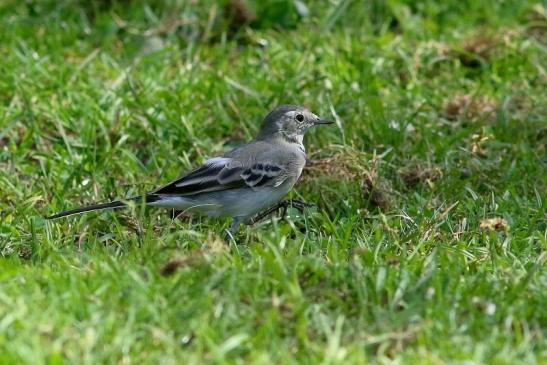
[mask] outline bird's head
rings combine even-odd
[[[303,136],[307,129],[313,126],[323,124],[331,124],[334,122],[323,119],[314,114],[304,107],[295,105],[282,105],[272,110],[264,119],[259,132],[258,139],[265,139],[280,135],[292,142],[302,143]]]

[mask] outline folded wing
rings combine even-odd
[[[177,195],[186,196],[209,192],[240,188],[249,188],[256,189],[260,187],[269,186],[277,187],[285,181],[286,177],[286,172],[284,168],[273,163],[256,163],[246,164],[238,160],[227,157],[218,157],[209,160],[201,167],[164,186],[157,189],[150,193],[153,195]]]

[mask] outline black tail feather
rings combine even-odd
[[[94,211],[108,209],[113,209],[126,207],[127,205],[126,203],[119,201],[111,201],[113,202],[92,205],[73,209],[61,212],[45,218],[49,220],[52,220],[68,216]],[[138,203],[142,201],[142,197],[136,197],[127,200],[132,201],[138,204]],[[145,199],[147,203],[151,201],[147,195]]]
[[[128,205],[126,203],[119,201],[113,201],[108,203],[96,204],[65,211],[44,218],[52,220],[68,216],[94,211],[106,209],[113,209],[126,207]],[[135,197],[127,200],[134,202],[138,204],[144,199],[146,203],[151,203],[158,200],[158,197],[152,194],[149,194],[143,197]]]
[[[61,212],[45,218],[51,220],[52,220],[72,215],[79,214],[92,211],[107,209],[112,209],[125,207],[127,205],[120,201],[114,201],[109,203],[97,204],[78,208]]]

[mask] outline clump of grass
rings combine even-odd
[[[364,172],[362,176],[361,190],[364,199],[371,205],[382,210],[388,210],[392,205],[393,197],[393,190],[389,181],[387,179],[380,177],[375,169],[371,169]]]
[[[363,158],[362,154],[357,151],[346,148],[334,152],[334,154],[330,151],[326,150],[318,151],[308,159],[301,178],[305,181],[311,181],[315,179],[321,179],[346,180],[346,181],[355,179],[361,174],[364,168],[362,160]],[[329,154],[329,156],[320,158],[316,158],[313,156],[324,154]]]
[[[445,100],[442,107],[443,113],[446,118],[452,120],[463,120],[472,122],[491,119],[495,116],[495,112],[497,107],[497,101],[492,97],[484,95],[462,94],[458,94]]]
[[[411,188],[423,183],[431,184],[432,182],[441,178],[442,176],[442,170],[437,166],[429,164],[413,161],[413,162],[404,167],[399,170],[399,174],[405,182],[406,186]]]
[[[303,184],[315,186],[317,184],[339,184],[343,182],[351,184],[359,181],[360,192],[365,202],[371,207],[386,210],[392,206],[392,196],[394,192],[390,180],[379,174],[380,166],[383,166],[386,162],[377,157],[367,157],[364,153],[352,148],[347,147],[341,148],[327,148],[317,152],[313,155],[307,163],[302,175]],[[324,155],[326,153],[327,157],[314,158],[314,155]]]

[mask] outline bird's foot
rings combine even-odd
[[[280,210],[282,211],[281,215],[281,219],[285,219],[286,214],[289,207],[292,207],[296,209],[301,213],[303,213],[305,208],[315,207],[315,204],[310,204],[298,199],[290,199],[281,201],[269,209],[255,217],[250,219],[250,224],[255,224],[259,222],[271,214]]]
[[[224,235],[224,239],[226,243],[233,241],[235,242],[235,235],[240,224],[243,220],[243,218],[239,217],[234,217],[230,226],[229,229],[225,230]]]

